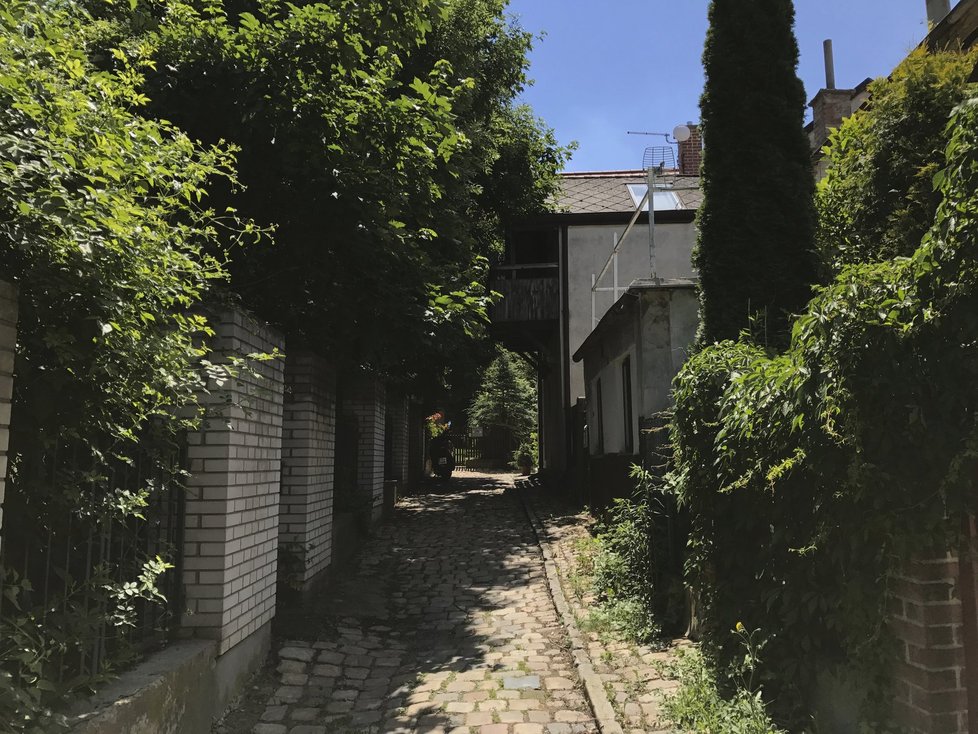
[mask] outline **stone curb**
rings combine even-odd
[[[601,734],[623,734],[623,730],[616,718],[614,710],[607,696],[602,679],[596,674],[581,632],[562,588],[553,554],[550,547],[546,530],[525,497],[523,488],[514,485],[514,489],[529,520],[542,553],[550,593],[558,613],[561,617],[571,642],[571,652],[587,698]]]

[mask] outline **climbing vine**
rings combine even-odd
[[[88,16],[73,4],[13,0],[0,10],[0,273],[19,288],[19,318],[5,510],[4,561],[20,547],[23,559],[62,522],[84,537],[87,528],[120,527],[138,521],[162,478],[171,476],[174,438],[197,420],[197,399],[208,375],[219,379],[225,370],[215,365],[200,373],[212,331],[199,307],[225,275],[225,241],[251,240],[257,230],[206,208],[207,187],[217,179],[234,187],[233,151],[225,146],[201,147],[169,123],[149,120],[138,114],[147,101],[141,89],[147,65],[135,54],[115,49],[116,71],[94,69],[85,44]],[[82,650],[105,628],[131,626],[137,600],[159,600],[156,579],[169,568],[164,558],[148,557],[90,567],[80,577],[67,569],[86,557],[70,552],[38,578],[24,577],[23,568],[0,570],[0,727],[5,731],[49,731],[62,720],[50,705],[97,682],[113,665],[94,666]]]
[[[704,349],[687,363],[675,382],[677,403],[673,432],[677,463],[671,485],[692,518],[688,575],[698,593],[706,653],[719,666],[732,665],[740,655],[728,632],[738,620],[767,634],[762,682],[782,720],[795,724],[812,710],[819,673],[834,673],[863,693],[861,713],[867,722],[884,720],[890,647],[885,624],[888,576],[914,555],[953,546],[962,513],[974,511],[978,470],[978,218],[978,98],[973,87],[944,130],[944,161],[931,175],[939,202],[933,222],[913,255],[845,265],[794,324],[790,349],[776,356],[742,343],[725,342]]]

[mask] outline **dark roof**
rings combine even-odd
[[[696,287],[698,280],[683,278],[675,279],[641,279],[633,281],[622,296],[616,301],[602,317],[572,357],[574,362],[580,362],[584,357],[584,353],[590,349],[597,341],[601,339],[605,331],[610,328],[611,324],[617,322],[629,304],[634,303],[643,291],[653,290],[691,289]]]
[[[585,172],[560,174],[562,190],[557,202],[559,212],[570,214],[634,213],[636,206],[627,188],[628,184],[647,184],[647,173],[641,170],[625,171]],[[657,177],[657,181],[672,183],[676,194],[685,209],[697,209],[702,200],[698,177],[681,175],[667,171],[664,175]]]

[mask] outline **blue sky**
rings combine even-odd
[[[510,0],[509,10],[527,31],[546,36],[536,42],[531,57],[530,77],[536,81],[521,97],[556,130],[560,142],[578,141],[580,146],[567,168],[571,171],[640,168],[645,146],[663,144],[661,138],[627,135],[628,130],[667,132],[682,122],[699,120],[698,101],[703,83],[701,57],[706,28],[708,0]],[[833,39],[837,87],[853,87],[865,78],[885,75],[927,34],[925,0],[796,0],[796,31],[800,52],[799,75],[805,85],[808,100],[824,85],[823,39]]]

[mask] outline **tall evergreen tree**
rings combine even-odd
[[[698,216],[699,237],[694,259],[701,278],[701,344],[736,338],[742,330],[750,329],[758,340],[775,344],[787,342],[791,314],[800,311],[808,300],[815,272],[813,182],[809,145],[803,130],[804,88],[796,73],[798,46],[793,32],[794,10],[791,0],[712,0],[709,11],[709,25],[704,54],[706,82],[700,106],[705,144],[702,178],[705,199]]]
[[[518,442],[527,441],[536,424],[536,390],[525,363],[515,354],[499,346],[497,356],[484,371],[482,388],[473,400],[468,410],[469,422],[487,428],[501,428],[510,431]]]

